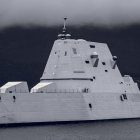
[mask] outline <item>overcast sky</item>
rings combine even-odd
[[[140,0],[0,0],[0,27],[5,27],[13,25],[31,25],[43,25],[47,26],[58,25],[62,23],[63,21],[62,22],[63,17],[68,17],[69,19],[69,24],[74,25],[82,25],[87,24],[108,26],[113,25],[125,25],[136,24],[134,23],[140,24]]]

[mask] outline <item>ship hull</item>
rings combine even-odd
[[[45,122],[59,122],[76,121],[99,120],[113,119],[134,118],[139,118],[140,116],[140,103],[137,97],[139,97],[138,94],[127,94],[128,101],[121,101],[120,98],[119,93],[114,94],[110,93],[105,94],[93,93],[58,93],[17,93],[15,94],[1,94],[0,111],[0,124],[30,123]],[[15,99],[13,99],[13,96],[15,96]]]

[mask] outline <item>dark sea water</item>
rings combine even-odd
[[[0,130],[0,140],[140,140],[140,119],[132,119],[128,120],[117,120],[103,121],[83,122],[76,123],[58,124],[48,124],[36,126],[31,126],[1,127]]]

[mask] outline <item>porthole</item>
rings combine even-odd
[[[84,63],[89,64],[89,61],[87,60],[84,61],[86,62]]]
[[[106,63],[104,62],[101,63],[104,65],[106,65]]]
[[[89,108],[92,109],[92,105],[93,104],[89,103]]]
[[[65,50],[65,56],[67,56],[67,52]]]
[[[123,82],[120,82],[120,84],[123,84]]]
[[[90,45],[90,48],[95,48],[95,45]]]

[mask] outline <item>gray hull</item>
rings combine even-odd
[[[14,123],[21,123],[44,122],[50,122],[69,121],[73,121],[96,120],[110,119],[133,118],[138,118],[140,115],[140,103],[138,100],[139,94],[128,94],[128,100],[123,102],[120,99],[120,95],[116,93],[115,97],[114,94],[110,93],[105,94],[92,93],[93,96],[91,96],[91,93],[84,93],[86,94],[80,93],[40,93],[42,94],[34,93],[27,93],[25,94],[17,93],[15,94],[2,94],[1,97],[2,98],[0,104],[0,122],[1,124]],[[14,101],[12,97],[16,95],[16,100]],[[88,104],[91,103],[92,107]]]

